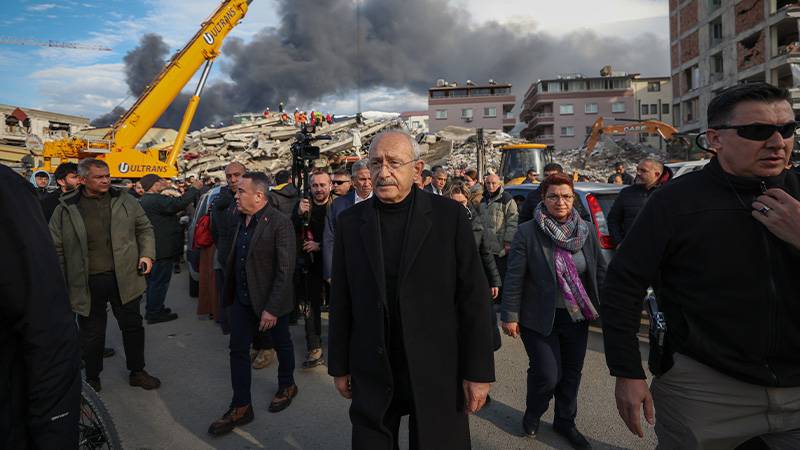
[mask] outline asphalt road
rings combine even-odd
[[[277,387],[277,369],[275,365],[253,373],[254,421],[226,436],[214,438],[207,434],[208,425],[225,412],[231,397],[227,346],[228,340],[214,323],[195,314],[196,300],[189,297],[186,271],[173,277],[167,303],[180,317],[177,321],[146,326],[146,370],[162,379],[162,387],[154,392],[128,386],[122,341],[116,322],[109,312],[107,345],[117,349],[117,355],[105,360],[105,368],[101,376],[103,387],[101,395],[112,415],[126,449],[348,449],[350,443],[349,402],[338,395],[324,366],[306,371],[298,368],[295,377],[300,391],[289,408],[277,414],[269,413],[266,408]],[[473,449],[570,449],[569,443],[552,431],[552,409],[544,416],[539,435],[535,440],[522,437],[520,423],[524,407],[527,358],[521,342],[504,336],[503,346],[495,355],[497,381],[490,391],[493,401],[477,415],[470,418]],[[654,448],[656,440],[651,428],[644,439],[632,436],[618,416],[613,397],[613,381],[605,366],[600,335],[594,331],[590,336],[580,393],[577,426],[597,449]],[[306,354],[302,323],[292,328],[298,367]],[[406,425],[402,426],[401,448],[408,448]]]

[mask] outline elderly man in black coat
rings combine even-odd
[[[464,208],[452,200],[421,191],[413,185],[414,176],[421,173],[423,166],[415,140],[401,131],[390,131],[377,136],[372,142],[369,154],[369,164],[374,190],[374,198],[351,207],[339,216],[336,230],[329,329],[329,371],[341,396],[352,399],[350,415],[353,426],[352,445],[354,449],[396,449],[400,417],[410,414],[410,448],[431,449],[470,449],[468,413],[475,413],[483,406],[494,375],[489,289]]]

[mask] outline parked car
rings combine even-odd
[[[609,263],[615,252],[616,245],[613,241],[607,226],[606,217],[621,189],[627,186],[621,185],[599,183],[579,182],[574,185],[577,196],[595,228],[601,248],[601,252]],[[539,184],[523,184],[519,185],[508,185],[504,187],[505,191],[512,195],[518,204],[526,198],[529,192],[537,188]]]
[[[673,179],[685,174],[700,170],[711,160],[705,159],[701,160],[693,161],[685,161],[665,164],[673,171]]]
[[[191,219],[187,232],[187,243],[186,258],[189,271],[189,280],[190,296],[195,297],[199,296],[199,270],[201,249],[195,249],[193,244],[194,242],[194,234],[197,223],[200,217],[204,216],[207,212],[214,199],[220,192],[221,187],[214,187],[200,197],[194,214]]]

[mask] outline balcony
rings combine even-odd
[[[554,141],[554,135],[550,134],[541,134],[534,137],[532,138],[533,142],[538,143],[553,143]]]

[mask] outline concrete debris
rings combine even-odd
[[[613,165],[618,162],[622,162],[625,166],[628,173],[635,174],[638,163],[644,158],[653,158],[661,161],[665,160],[665,152],[644,144],[634,144],[625,140],[615,141],[607,140],[601,140],[586,160],[585,168],[581,165],[586,157],[584,148],[565,150],[554,152],[553,160],[563,166],[566,173],[572,173],[576,172],[583,176],[588,177],[590,181],[601,182],[606,182],[609,176],[613,171]]]
[[[249,170],[273,172],[291,167],[291,145],[299,130],[295,127],[282,124],[278,116],[220,128],[206,128],[193,132],[187,137],[179,163],[179,169],[184,175],[223,177],[225,164],[235,161],[243,163]],[[370,138],[384,129],[395,124],[395,120],[390,118],[377,120],[367,119],[360,125],[354,119],[346,120],[318,126],[315,135],[331,135],[331,140],[315,141],[321,152],[321,159],[316,162],[316,166],[339,165],[355,157],[359,158],[366,155],[361,146],[368,145]]]
[[[477,140],[475,130],[454,126],[445,128],[434,134],[427,134],[422,137],[422,156],[428,166],[442,165],[447,169],[456,169],[475,168],[477,164]],[[499,147],[509,144],[526,142],[525,140],[513,137],[498,130],[484,130],[484,144],[486,159],[486,167],[498,170],[500,163],[500,154]]]

